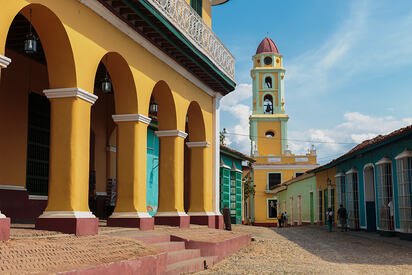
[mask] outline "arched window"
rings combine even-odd
[[[191,7],[198,13],[201,18],[202,16],[202,0],[191,0],[190,3]]]
[[[265,79],[265,87],[268,88],[272,88],[272,78],[269,76],[268,75]]]
[[[264,114],[273,114],[273,97],[270,95],[268,94],[264,96]]]
[[[269,138],[273,138],[275,135],[276,134],[272,131],[267,131],[265,134],[266,137]]]

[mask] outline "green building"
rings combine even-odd
[[[290,180],[282,184],[282,186],[276,188],[272,191],[277,201],[277,210],[283,213],[287,210],[288,216],[288,224],[292,225],[313,224],[316,222],[316,213],[315,215],[316,207],[316,177],[314,173],[307,173],[309,174],[304,174]]]
[[[230,207],[231,219],[232,224],[242,224],[243,194],[242,169],[242,162],[255,162],[252,158],[228,147],[221,145],[220,148],[220,211],[226,206]]]

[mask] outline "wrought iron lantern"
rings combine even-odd
[[[332,182],[330,178],[328,177],[326,182],[327,184],[327,186],[332,186]]]
[[[155,101],[151,101],[150,104],[149,109],[149,113],[152,114],[157,114],[158,110],[158,105]]]
[[[102,82],[102,89],[103,93],[108,94],[112,93],[112,84],[110,79],[107,74],[106,72],[106,76],[105,78]]]
[[[30,15],[29,28],[29,32],[26,36],[26,40],[24,42],[24,51],[28,54],[32,54],[37,52],[37,42],[38,38],[32,33],[32,27],[31,23],[32,19],[32,11],[30,8]]]

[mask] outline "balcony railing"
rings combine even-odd
[[[162,15],[182,33],[186,36],[189,41],[194,45],[205,55],[228,77],[233,81],[235,77],[235,59],[229,51],[204,21],[190,6],[185,0],[146,0],[160,11]]]

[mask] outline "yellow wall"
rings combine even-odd
[[[109,59],[109,67],[121,66],[114,69],[131,72],[125,78],[134,84],[129,83],[124,87],[136,87],[132,90],[123,90],[113,82],[114,87],[117,92],[116,100],[122,109],[122,113],[139,113],[147,116],[150,98],[153,89],[158,81],[164,81],[170,87],[176,112],[177,129],[184,131],[186,114],[190,103],[195,100],[200,106],[203,116],[205,128],[205,140],[213,144],[213,123],[212,116],[213,110],[212,97],[186,79],[173,68],[164,63],[90,9],[75,0],[58,1],[52,0],[18,0],[12,1],[0,0],[0,38],[0,54],[13,58],[9,68],[2,70],[2,78],[7,78],[7,71],[13,72],[13,66],[23,66],[19,59],[5,49],[5,43],[10,25],[16,14],[23,8],[22,12],[27,18],[30,7],[33,13],[32,23],[39,35],[46,55],[49,85],[39,84],[36,89],[40,92],[46,88],[63,88],[78,87],[89,92],[93,92],[95,75],[99,63],[108,52],[116,52],[121,58]],[[17,96],[17,93],[25,93],[27,89],[21,79],[22,75],[28,75],[23,72],[13,76],[20,81],[7,81],[7,85],[12,84],[17,91],[13,94],[9,93],[1,103],[15,108],[16,112],[1,111],[8,114],[1,116],[1,125],[7,125],[13,134],[2,135],[3,143],[10,145],[10,141],[15,142],[15,146],[7,146],[16,156],[16,150],[21,151],[18,155],[24,156],[26,148],[27,126],[24,122],[27,118],[27,96]],[[14,174],[15,179],[2,178],[9,184],[23,185],[25,162],[22,157],[14,160],[7,166],[1,166],[9,172],[4,174]],[[96,121],[95,125],[98,136],[96,142],[97,148],[96,155],[103,155],[103,140],[100,135],[107,139],[106,135]],[[212,163],[213,145],[205,149],[206,163]],[[204,1],[206,6],[204,14],[206,23],[211,20],[206,18],[211,15],[210,8],[208,1]],[[102,191],[104,175],[99,173],[98,178],[98,191]],[[75,115],[84,116],[84,120],[88,121],[90,114],[82,110]],[[10,113],[15,113],[18,118],[14,118],[13,123],[4,121],[10,118]],[[212,175],[212,165],[207,165],[206,175]],[[41,77],[35,79],[48,79],[42,70],[32,70],[38,73],[43,72]],[[97,166],[104,171],[104,161],[97,161]],[[183,169],[183,161],[177,164],[177,169]],[[212,185],[212,177],[207,177],[208,185]],[[11,168],[20,173],[9,173]],[[57,195],[65,195],[56,191]],[[21,124],[15,123],[19,119]],[[28,7],[33,2],[37,3]]]
[[[317,173],[316,174],[316,182],[317,192],[322,189],[322,211],[322,221],[326,221],[325,220],[324,216],[327,209],[324,209],[324,196],[323,192],[327,189],[328,189],[327,181],[328,177],[331,181],[331,185],[334,190],[335,188],[335,209],[334,213],[335,217],[335,221],[337,221],[337,212],[338,206],[337,208],[336,185],[336,181],[335,176],[337,173],[336,167],[333,167]],[[319,213],[318,209],[315,209],[318,211],[315,213]]]
[[[280,121],[260,121],[258,124],[258,137],[261,137],[258,141],[258,145],[259,155],[266,156],[270,154],[281,155],[281,125]],[[266,138],[265,133],[270,130],[276,134],[273,138]]]
[[[29,90],[38,93],[48,86],[47,72],[44,65],[33,61],[29,62],[27,58],[8,49],[5,54],[14,60],[7,69],[2,70],[0,86],[0,123],[2,130],[0,137],[0,142],[2,145],[0,151],[0,172],[1,174],[0,185],[7,185],[26,186],[27,135],[28,119],[28,100]],[[31,83],[29,89],[29,78]]]

